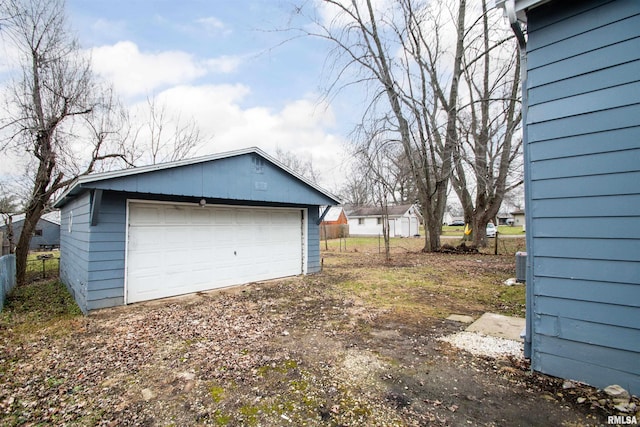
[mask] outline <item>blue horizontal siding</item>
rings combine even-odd
[[[257,155],[246,155],[219,159],[214,161],[189,165],[100,181],[90,184],[96,188],[131,193],[152,194],[214,199],[280,203],[288,205],[316,205],[335,204],[333,200],[277,166]],[[256,168],[255,161],[257,158],[261,159],[261,168]]]
[[[536,256],[547,257],[620,261],[631,261],[640,262],[640,240],[630,239],[614,239],[610,238],[604,239],[574,238],[538,238],[536,241]]]
[[[527,208],[527,213],[534,218],[546,218],[601,217],[630,217],[634,219],[628,223],[632,226],[637,226],[640,202],[640,194],[633,195],[596,196],[585,198],[551,199],[536,199],[535,203],[530,203]]]
[[[556,0],[528,12],[528,111],[526,127],[528,172],[526,197],[531,275],[527,304],[529,320],[533,320],[531,335],[532,368],[545,373],[580,380],[599,387],[617,383],[635,393],[640,392],[640,309],[640,148],[640,2],[633,0],[590,0],[566,2]]]
[[[621,85],[637,82],[640,77],[637,72],[640,68],[640,61],[632,61],[616,67],[600,69],[588,74],[584,74],[538,86],[533,90],[529,91],[528,101],[530,106],[536,106],[542,103],[570,97],[587,93],[593,90],[597,91]]]
[[[600,26],[588,32],[583,32],[578,28],[574,28],[574,34],[550,44],[541,49],[534,48],[529,50],[527,59],[533,68],[559,61],[588,52],[601,49],[618,43],[622,40],[630,39],[628,26],[640,26],[640,15],[633,15],[631,16],[619,17],[619,21],[607,22]]]
[[[91,263],[92,262],[122,260],[123,258],[122,252],[119,248],[114,250],[104,250],[100,252],[90,252],[88,261]]]
[[[636,395],[640,392],[640,376],[631,374],[614,368],[612,363],[602,366],[576,359],[576,356],[561,357],[551,353],[537,352],[532,360],[532,368],[538,371],[544,372],[550,375],[566,378],[570,378],[579,381],[601,388],[614,384],[617,384]],[[541,347],[543,339],[539,339],[535,346]]]
[[[638,166],[640,163],[640,145],[634,149],[621,151],[616,151],[591,155],[577,156],[532,162],[531,165],[531,177],[532,181],[551,178],[576,177],[603,174],[634,172],[638,172]],[[616,178],[623,184],[628,177],[626,176],[620,176]],[[636,189],[636,193],[640,190]]]
[[[560,218],[533,218],[532,227],[527,232],[535,237],[597,238],[614,239],[640,239],[640,227],[637,226],[638,222],[637,218],[633,217],[582,217],[578,218],[572,218],[568,220]]]
[[[89,218],[88,214],[89,208],[89,198],[88,194],[74,200],[62,208],[61,214],[60,241],[60,278],[69,290],[81,310],[85,313],[87,312],[87,287],[88,281],[87,262],[89,255]],[[71,219],[71,232],[69,232],[69,223]]]
[[[638,193],[638,184],[640,181],[640,171],[620,173],[610,173],[603,171],[602,175],[560,177],[556,177],[552,179],[542,179],[531,182],[531,195],[532,199],[552,198],[567,198],[620,195],[634,195]],[[580,168],[576,174],[577,176],[581,172],[588,172],[587,168]],[[638,150],[636,155],[630,157],[638,157],[640,163],[640,150]],[[605,169],[598,167],[593,172],[598,174],[598,169]],[[549,166],[545,170],[549,174]],[[620,168],[625,166],[621,163]]]
[[[562,158],[572,156],[578,156],[633,149],[638,149],[638,127],[628,127],[630,128],[607,130],[596,133],[565,137],[560,140],[555,139],[551,140],[539,141],[529,144],[530,162],[548,159]],[[610,141],[616,141],[615,145],[611,144]]]
[[[113,298],[108,298],[93,300],[87,302],[87,308],[90,312],[90,310],[96,310],[110,307],[119,306],[124,304],[124,297],[111,297]]]
[[[94,306],[94,301],[100,300],[111,301],[115,298],[123,299],[124,291],[125,246],[126,234],[126,199],[124,195],[107,192],[103,194],[98,223],[91,227],[91,246],[90,261],[87,266],[88,270],[89,280],[87,300],[89,305]]]
[[[110,300],[114,298],[123,298],[124,291],[123,288],[118,287],[114,288],[96,289],[92,290],[89,299],[88,297],[88,302],[93,302],[101,300],[106,300],[104,299]]]
[[[308,209],[309,214],[308,225],[308,269],[308,273],[315,273],[321,271],[321,262],[320,239],[320,227],[317,223],[320,216],[320,211],[318,206],[309,206]]]
[[[588,31],[592,28],[607,24],[624,18],[629,15],[628,8],[615,4],[615,0],[591,0],[593,1],[575,2],[568,7],[562,2],[556,2],[552,5],[545,5],[529,12],[531,18],[528,23],[527,28],[530,37],[527,44],[527,50],[533,50],[543,48],[558,41],[563,40]],[[594,13],[599,17],[598,21],[594,24],[593,19]],[[552,12],[547,8],[553,8]]]
[[[121,253],[117,258],[114,255],[113,259],[107,259],[103,258],[97,261],[90,261],[89,264],[90,268],[89,268],[91,272],[110,270],[124,270],[124,260]]]
[[[571,97],[561,98],[534,105],[530,105],[528,112],[528,123],[534,123],[559,119],[589,113],[637,104],[640,91],[640,82],[636,81],[630,83],[587,92],[582,94],[575,95]],[[640,70],[640,66],[637,67],[636,72]]]
[[[536,294],[540,296],[559,298],[565,300],[569,300],[573,299],[583,301],[599,302],[609,304],[617,305],[624,300],[624,304],[631,307],[640,308],[640,292],[638,284],[624,284],[609,282],[586,280],[580,280],[572,278],[540,277],[536,277]]]
[[[539,349],[541,353],[556,354],[560,357],[569,358],[577,358],[583,362],[587,362],[598,367],[616,366],[622,372],[636,375],[640,374],[640,365],[637,361],[637,353],[629,351],[620,351],[611,347],[595,346],[575,341],[565,340],[550,336],[545,336],[539,343]]]
[[[533,123],[529,120],[528,131],[529,141],[533,143],[538,141],[545,140],[562,138],[617,129],[636,127],[640,124],[640,104],[635,104],[629,106],[570,117],[559,120],[555,120],[538,123]]]
[[[635,262],[602,260],[591,260],[564,258],[558,258],[535,256],[536,276],[543,277],[551,277],[571,279],[602,281],[608,281],[617,283],[640,284],[640,264]]]
[[[552,82],[560,81],[566,79],[579,75],[583,75],[591,73],[611,67],[620,65],[640,59],[640,38],[635,38],[626,40],[611,46],[608,46],[546,65],[542,65],[537,68],[530,68],[528,72],[527,79],[528,87],[532,88]],[[529,64],[533,66],[536,64]]]
[[[537,307],[535,311],[540,320],[536,325],[538,332],[542,334],[563,337],[575,341],[613,347],[623,346],[627,350],[640,352],[640,326],[637,321],[637,308],[624,305],[624,300],[617,304],[606,304],[598,302],[571,300],[570,301],[552,297],[536,296]],[[555,333],[549,333],[546,327],[545,318],[554,326],[550,329],[555,329]],[[616,342],[617,339],[622,339],[626,342],[622,344]]]
[[[108,278],[97,280],[92,280],[91,285],[92,290],[94,291],[110,289],[114,290],[113,295],[117,296],[118,295],[122,296],[124,293],[124,289],[122,285],[122,277],[117,277],[115,278]],[[90,295],[95,299],[94,293]]]

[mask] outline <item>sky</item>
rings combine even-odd
[[[277,30],[287,27],[293,7],[287,0],[67,0],[69,23],[82,47],[91,51],[93,69],[97,74],[113,84],[124,104],[132,108],[145,103],[148,97],[155,97],[183,118],[193,117],[207,141],[194,155],[205,155],[256,146],[273,155],[277,149],[290,152],[304,160],[310,160],[320,177],[320,185],[335,192],[342,182],[346,169],[348,136],[355,125],[350,101],[339,97],[326,101],[322,95],[323,67],[330,46],[321,40],[307,37],[289,40],[293,34]]]

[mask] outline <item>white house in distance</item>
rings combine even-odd
[[[349,234],[352,236],[377,236],[382,234],[383,215],[383,211],[382,207],[376,206],[367,206],[363,207],[355,207],[345,208],[349,226]],[[419,231],[421,216],[416,206],[411,204],[406,205],[388,206],[387,209],[389,220],[389,237],[411,237],[419,235]]]
[[[523,232],[526,231],[525,215],[525,211],[523,209],[519,209],[512,212],[510,213],[513,217],[514,221],[513,222],[513,226],[521,226]]]

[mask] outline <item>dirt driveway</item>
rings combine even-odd
[[[486,309],[499,309],[497,300],[462,305],[446,291],[446,267],[441,278],[435,278],[434,266],[451,264],[451,256],[407,252],[397,256],[392,264],[384,265],[376,255],[353,251],[348,254],[326,253],[325,271],[321,274],[245,286],[233,290],[201,294],[100,311],[88,317],[77,316],[50,322],[28,331],[18,323],[4,320],[0,344],[0,425],[189,426],[193,425],[268,426],[328,425],[333,426],[545,426],[552,425],[581,426],[605,424],[612,406],[594,389],[531,373],[522,358],[500,359],[471,355],[436,338],[462,330],[465,325],[442,319],[447,312],[476,315]],[[407,304],[393,305],[394,295],[382,287],[367,293],[355,290],[359,271],[379,268],[397,278],[412,272],[426,279],[432,275],[436,286],[413,294]],[[513,257],[459,257],[453,262],[462,265],[471,282],[485,275],[509,275]],[[397,301],[405,298],[398,290]],[[363,279],[362,286],[374,286]]]

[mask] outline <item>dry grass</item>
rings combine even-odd
[[[425,253],[420,252],[423,243],[421,239],[392,239],[392,256],[388,263],[378,248],[378,238],[349,238],[345,244],[337,241],[329,241],[329,250],[323,251],[323,260],[326,274],[333,276],[332,282],[346,294],[350,294],[380,309],[394,312],[405,317],[446,317],[452,313],[476,315],[489,311],[511,315],[524,316],[524,302],[525,294],[523,286],[511,287],[504,286],[504,280],[515,276],[515,260],[513,255],[491,255],[493,248],[485,248],[481,253],[460,255]],[[506,251],[514,253],[525,248],[522,239],[504,239]]]

